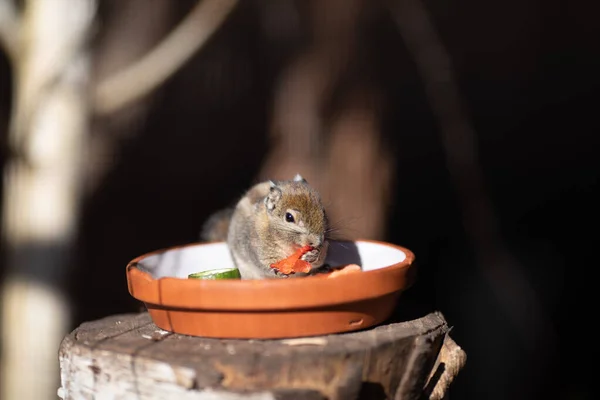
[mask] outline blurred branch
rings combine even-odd
[[[97,87],[94,94],[94,102],[95,112],[100,115],[110,114],[134,102],[152,91],[172,75],[200,49],[220,26],[237,3],[237,0],[201,0],[175,29],[152,50],[138,61],[100,82]]]
[[[387,207],[395,195],[389,190],[393,181],[393,154],[387,151],[381,133],[383,96],[379,88],[360,71],[362,53],[360,33],[364,22],[364,15],[370,5],[369,0],[336,0],[322,1],[314,0],[307,3],[303,12],[307,12],[310,42],[283,72],[275,87],[270,133],[271,146],[259,173],[260,179],[287,179],[299,171],[318,190],[326,201],[329,215],[337,238],[346,239],[365,237],[379,239],[385,235]],[[345,95],[337,97],[341,88]],[[353,185],[347,185],[349,176]]]
[[[93,67],[90,85],[92,92],[96,84],[138,60],[147,53],[172,30],[175,22],[180,22],[175,13],[179,2],[165,1],[152,1],[150,5],[148,0],[106,0],[109,11],[104,17],[102,23],[102,31],[95,35],[93,51]],[[128,107],[112,114],[108,119],[90,124],[90,131],[84,181],[84,196],[92,195],[115,164],[115,160],[119,157],[119,150],[123,140],[130,139],[139,134],[143,129],[144,124],[154,102],[154,96],[146,96]]]
[[[5,50],[11,60],[15,60],[17,56],[17,50],[20,26],[18,13],[15,7],[14,0],[0,0],[0,44]]]

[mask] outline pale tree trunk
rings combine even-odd
[[[9,137],[12,158],[7,162],[3,184],[4,188],[2,232],[7,274],[1,291],[2,317],[2,338],[0,399],[34,400],[55,399],[59,385],[58,346],[69,328],[70,312],[68,299],[64,292],[65,277],[77,230],[80,203],[87,170],[84,166],[89,162],[89,123],[92,112],[105,116],[134,104],[154,90],[188,60],[218,28],[237,4],[237,0],[201,0],[187,17],[154,48],[135,62],[90,88],[90,33],[96,12],[97,0],[25,0],[21,16],[12,0],[0,0],[0,42],[9,56],[13,68],[14,96]]]
[[[3,33],[13,69],[14,97],[9,137],[12,156],[7,163],[4,178],[3,220],[2,225],[4,252],[6,256],[6,277],[2,292],[2,381],[0,385],[2,399],[36,400],[55,399],[59,375],[56,351],[61,340],[67,332],[69,320],[69,304],[62,287],[77,224],[80,175],[84,154],[88,119],[89,35],[96,9],[96,0],[30,0],[24,2],[23,14],[12,13],[13,29]],[[9,0],[0,0],[6,6]]]

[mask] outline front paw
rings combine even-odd
[[[320,251],[318,249],[314,249],[302,255],[300,259],[304,261],[308,262],[312,264],[318,260],[319,258]]]

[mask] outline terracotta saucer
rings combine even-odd
[[[389,243],[365,240],[331,242],[326,262],[333,266],[355,263],[362,267],[362,271],[330,278],[325,275],[283,279],[253,280],[207,280],[187,279],[188,274],[210,269],[229,268],[234,266],[225,242],[192,244],[160,250],[137,257],[128,264],[126,270],[129,293],[135,298],[143,302],[155,324],[162,329],[177,333],[203,337],[256,339],[302,337],[359,330],[381,323],[390,316],[402,291],[412,284],[410,270],[415,258],[411,250]]]

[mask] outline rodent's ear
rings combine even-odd
[[[278,203],[282,196],[282,193],[280,188],[275,185],[276,184],[271,181],[270,182],[271,186],[269,192],[265,198],[265,200],[264,200],[267,210],[271,211],[275,208],[277,203]]]
[[[298,172],[293,179],[293,181],[307,183],[307,182]]]

